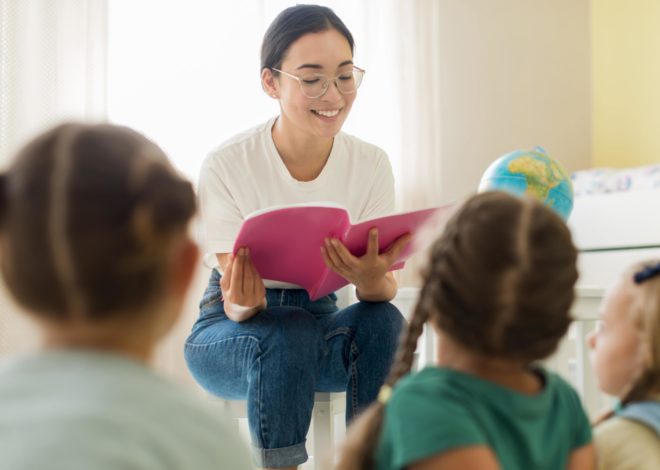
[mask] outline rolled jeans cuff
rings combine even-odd
[[[255,465],[264,468],[274,468],[293,467],[302,464],[308,460],[308,455],[305,448],[305,441],[292,446],[280,448],[268,449],[259,448],[251,445],[252,457]]]

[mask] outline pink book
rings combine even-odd
[[[263,279],[286,282],[298,285],[307,291],[311,300],[316,300],[348,284],[347,280],[332,271],[326,266],[320,251],[326,238],[336,238],[342,241],[353,255],[361,256],[366,252],[369,229],[377,228],[379,232],[379,247],[381,252],[386,251],[396,239],[408,233],[413,234],[413,240],[403,250],[391,270],[401,269],[412,254],[428,245],[440,231],[440,217],[450,212],[451,204],[439,207],[385,216],[352,224],[347,210],[339,206],[320,203],[315,205],[303,204],[268,208],[254,212],[246,217],[235,242],[233,252],[237,253],[239,248],[248,247],[254,264]],[[429,227],[431,234],[427,233],[424,227]]]

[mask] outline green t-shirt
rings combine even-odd
[[[507,470],[526,469],[565,469],[571,451],[591,442],[590,425],[579,398],[571,386],[555,374],[538,368],[544,382],[544,389],[536,395],[525,395],[474,376],[444,368],[428,367],[418,373],[404,378],[395,388],[391,399],[386,406],[383,429],[376,455],[377,468],[382,470],[401,469],[410,464],[458,447],[486,445],[494,451],[502,468]]]

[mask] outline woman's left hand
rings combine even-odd
[[[366,253],[361,257],[357,257],[351,254],[347,248],[338,239],[326,239],[325,244],[321,249],[325,263],[329,268],[356,286],[359,298],[366,300],[390,300],[396,293],[396,283],[392,276],[387,276],[389,270],[405,247],[409,243],[411,238],[410,234],[403,235],[397,239],[387,251],[379,254],[378,229],[372,229],[369,233]]]

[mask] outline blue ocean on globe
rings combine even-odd
[[[573,189],[570,177],[556,160],[550,158],[542,148],[538,147],[533,150],[527,151],[518,150],[505,155],[494,161],[483,174],[479,186],[479,192],[490,190],[500,190],[519,195],[531,195],[547,206],[555,210],[564,220],[568,219],[573,207]]]

